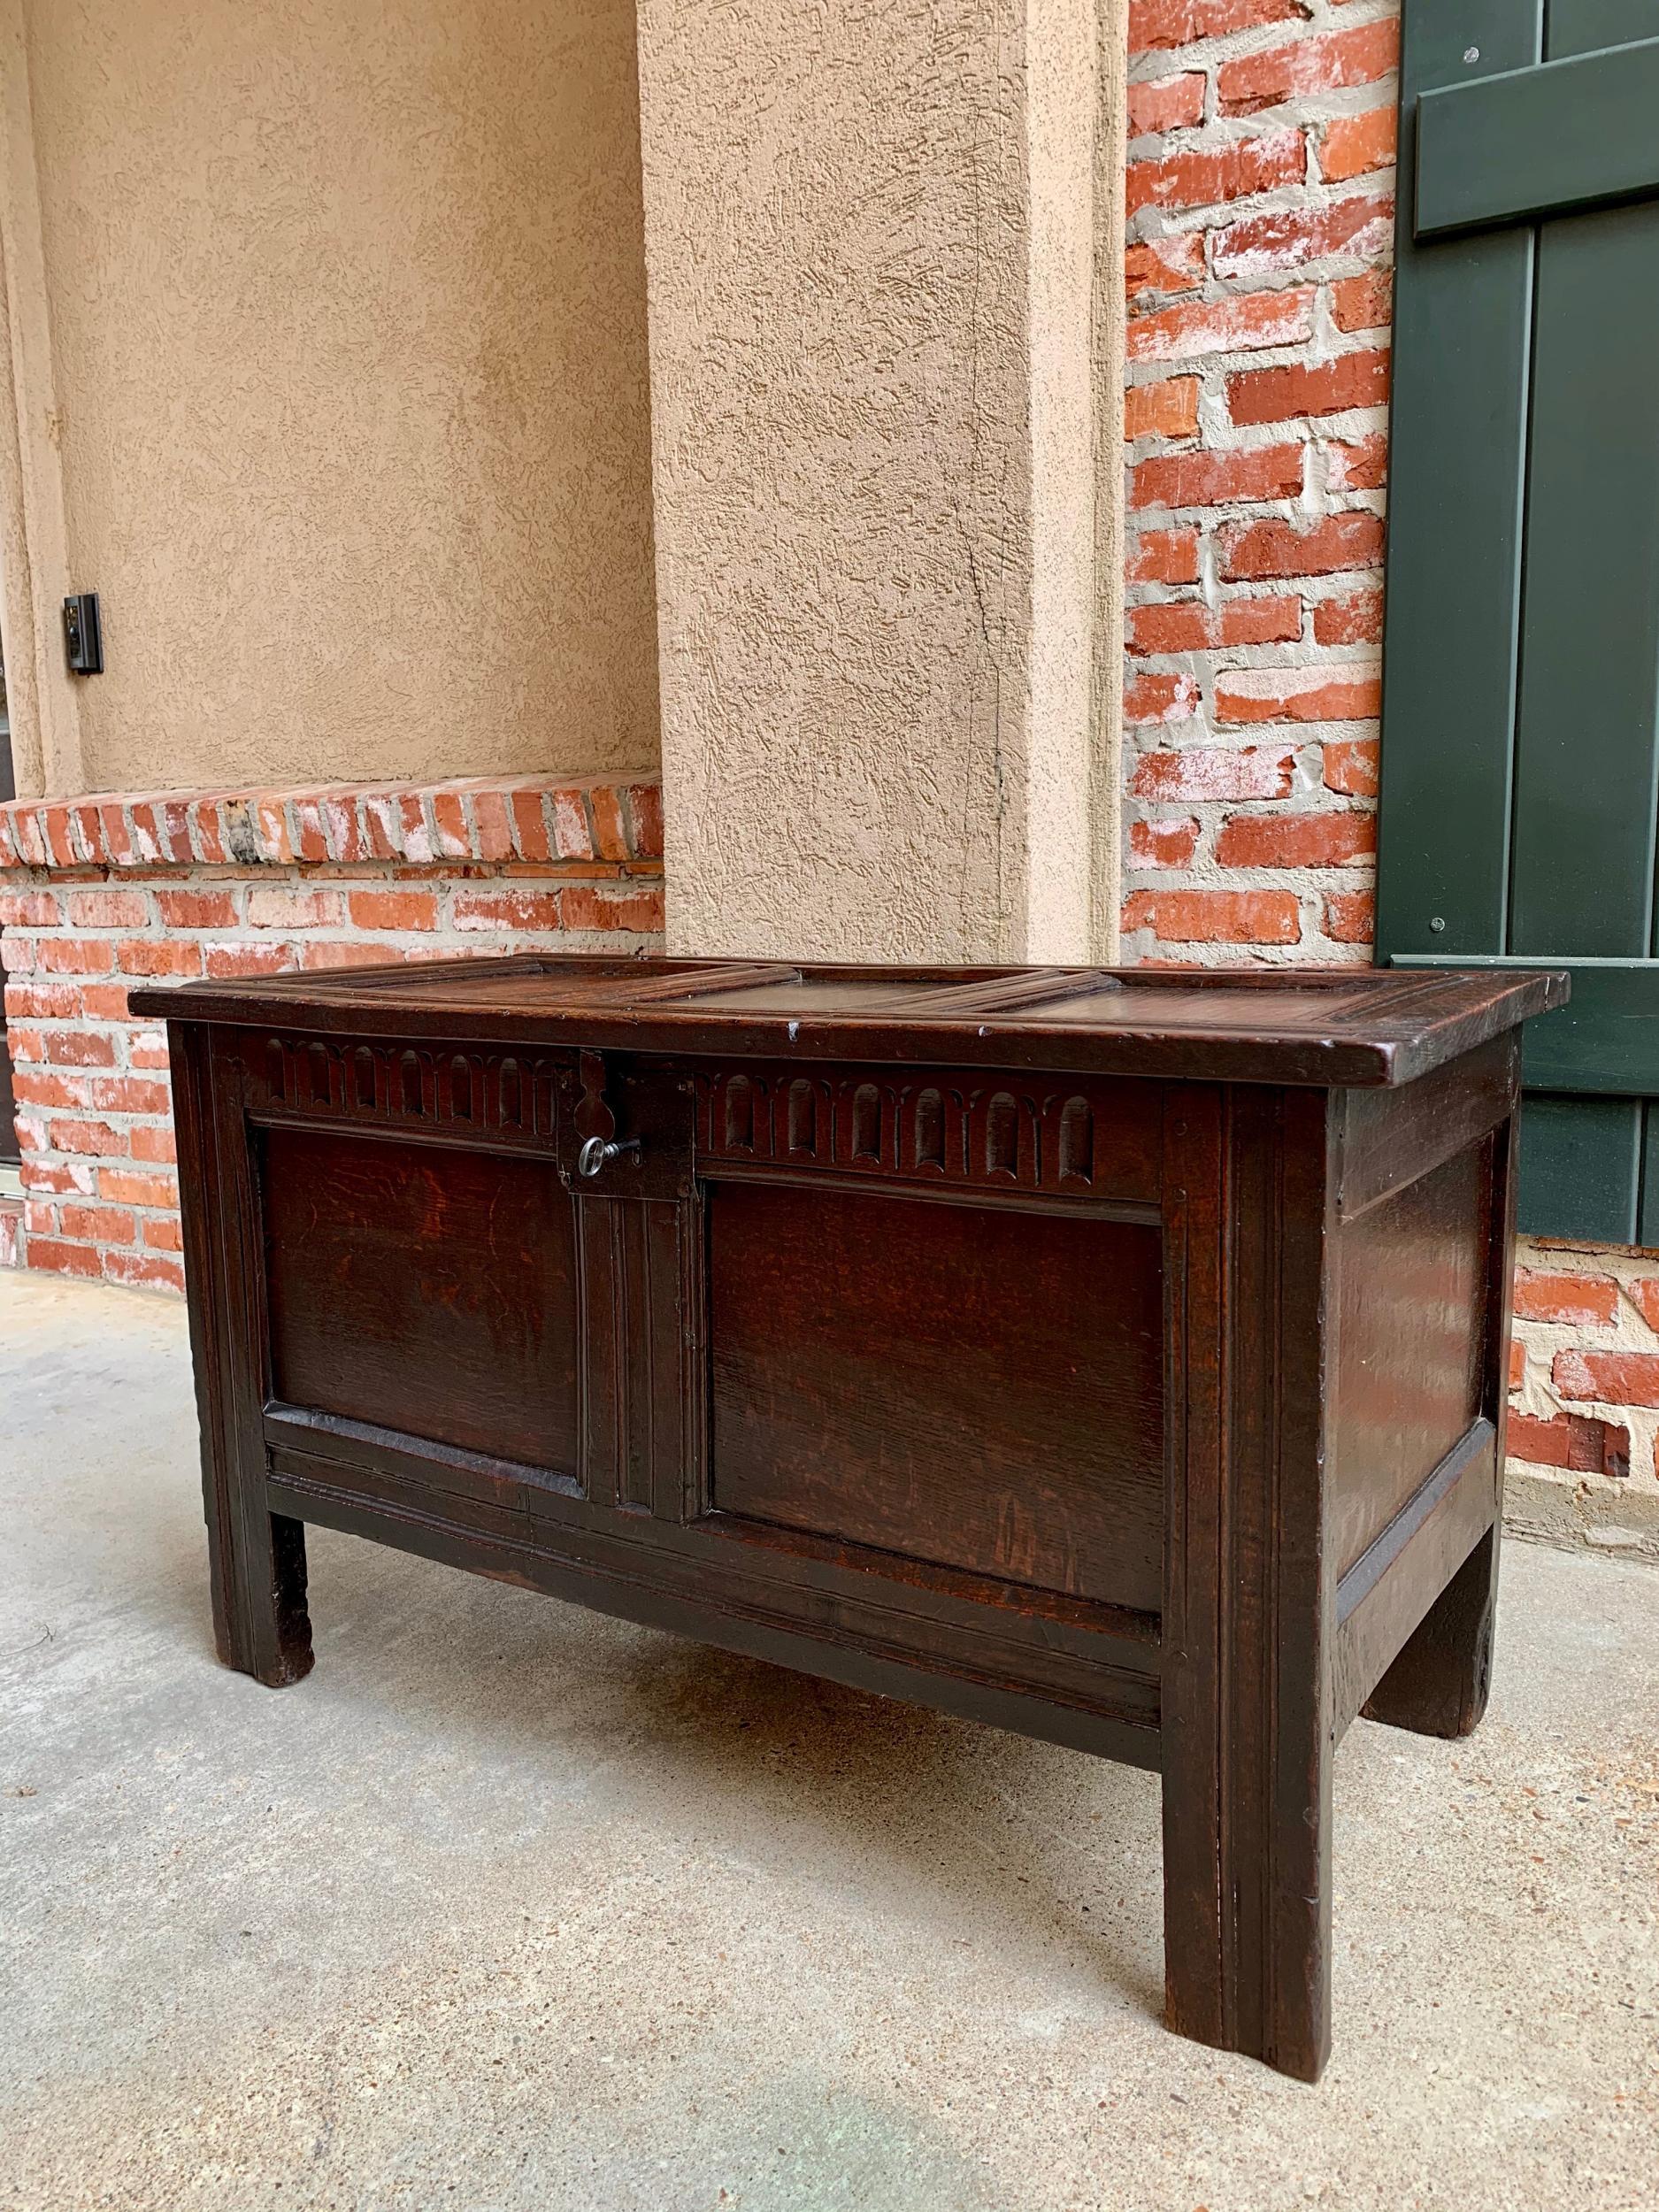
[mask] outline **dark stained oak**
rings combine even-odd
[[[1563,1001],[1559,975],[887,968],[525,956],[134,993],[134,1011],[170,1021],[216,1641],[226,1663],[280,1685],[311,1666],[303,1525],[312,1520],[723,1646],[1162,1771],[1168,2021],[1180,2032],[1315,2080],[1330,2049],[1331,1827],[1335,1747],[1356,1714],[1440,1735],[1477,1724],[1489,1683],[1497,1566],[1521,1021]]]
[[[708,1204],[712,1405],[710,1493],[714,1508],[1135,1609],[1158,1609],[1163,1545],[1161,1247],[1156,1225],[757,1182],[716,1184]]]
[[[572,1470],[579,1462],[575,1205],[550,1162],[275,1126],[260,1144],[272,1394],[279,1400],[508,1460]]]

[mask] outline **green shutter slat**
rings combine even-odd
[[[1551,222],[1539,234],[1525,585],[1515,789],[1509,949],[1519,954],[1647,955],[1652,941],[1655,808],[1659,796],[1659,416],[1655,405],[1655,364],[1659,362],[1659,204]]]
[[[1379,957],[1400,951],[1494,953],[1504,948],[1533,239],[1522,230],[1410,250],[1409,196],[1402,195],[1395,295],[1377,932]],[[1539,0],[1477,0],[1452,8],[1442,0],[1404,0],[1401,174],[1409,174],[1417,92],[1467,77],[1466,50],[1477,47],[1485,70],[1536,62],[1543,48]]]
[[[1524,1104],[1519,1149],[1518,1225],[1525,1233],[1618,1243],[1636,1240],[1644,1109],[1636,1102],[1528,1094]]]
[[[1652,124],[1659,107],[1659,38],[1502,74],[1486,74],[1484,47],[1479,78],[1425,92],[1418,106],[1414,231],[1419,242],[1484,225],[1516,223],[1659,192],[1659,141]]]

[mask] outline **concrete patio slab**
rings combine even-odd
[[[1635,2212],[1659,2200],[1659,1570],[1515,1546],[1507,1554],[1496,1694],[1484,1730],[1453,1746],[1356,1724],[1337,1762],[1336,2057],[1317,2090],[1173,2039],[1160,2028],[1159,1809],[1155,1778],[687,1645],[323,1532],[311,1540],[317,1671],[280,1694],[218,1668],[208,1640],[195,1426],[182,1310],[142,1294],[0,1272],[0,2204],[19,2208],[581,2208],[583,2212],[1279,2212],[1288,2207]]]

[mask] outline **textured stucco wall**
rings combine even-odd
[[[640,30],[671,942],[697,951],[881,957],[1079,956],[1096,941],[1095,700],[1090,695],[1095,598],[1094,153],[1101,123],[1094,0],[835,0],[810,12],[775,0],[641,0]]]
[[[13,19],[6,100],[33,120],[51,388],[26,391],[23,432],[48,428],[61,454],[70,585],[102,593],[108,672],[76,687],[82,789],[649,765],[658,749],[634,8],[621,0],[4,0]],[[55,620],[56,577],[35,595]]]

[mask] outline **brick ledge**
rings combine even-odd
[[[102,868],[131,872],[193,865],[259,867],[394,861],[413,864],[660,863],[663,849],[661,793],[655,777],[462,779],[443,783],[310,786],[281,790],[184,791],[96,794],[69,799],[16,801],[0,806],[0,871],[46,872]]]

